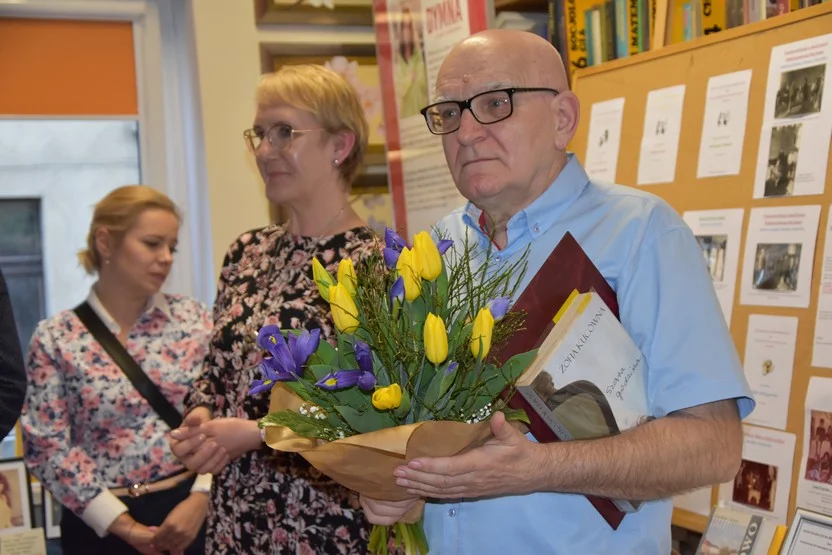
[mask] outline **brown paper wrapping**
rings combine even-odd
[[[411,497],[404,488],[396,484],[393,474],[395,468],[414,458],[423,456],[442,457],[456,455],[469,448],[481,445],[491,436],[489,423],[485,421],[475,424],[445,421],[426,421],[362,434],[331,442],[302,437],[283,426],[266,426],[265,441],[274,450],[298,453],[317,469],[345,487],[366,496],[381,500],[398,501]],[[279,384],[272,389],[270,403],[270,413],[286,409],[298,410],[303,400]]]

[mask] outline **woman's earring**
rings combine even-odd
[[[338,167],[340,163],[340,160],[338,159],[334,159],[333,161],[333,165],[336,167]]]

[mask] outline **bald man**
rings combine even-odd
[[[695,237],[676,212],[660,198],[633,188],[592,181],[567,146],[578,126],[579,100],[568,88],[563,63],[553,47],[533,33],[489,30],[466,39],[453,49],[439,69],[434,103],[423,111],[430,131],[442,136],[445,155],[457,188],[470,201],[438,224],[452,239],[480,245],[471,265],[482,266],[491,237],[498,250],[490,264],[497,266],[510,263],[530,248],[528,272],[518,286],[522,290],[567,230],[572,233],[616,291],[623,324],[644,353],[648,364],[647,389],[654,420],[615,436],[596,440],[540,444],[507,425],[501,412],[490,419],[494,438],[482,447],[452,458],[419,458],[395,470],[396,481],[414,497],[396,504],[363,498],[361,502],[371,523],[394,523],[421,498],[427,498],[424,523],[432,554],[610,554],[667,555],[670,551],[671,496],[687,490],[732,480],[739,467],[743,442],[741,419],[752,411],[754,402]],[[648,501],[637,512],[628,514],[615,532],[581,494]]]

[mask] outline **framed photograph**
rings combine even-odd
[[[255,20],[258,25],[265,24],[329,25],[338,26],[372,26],[374,22],[371,0],[255,0]]]
[[[28,473],[22,458],[0,461],[0,534],[23,531],[32,528],[31,514],[32,508]]]
[[[810,553],[818,555],[828,553],[832,555],[832,516],[821,514],[801,508],[797,508],[779,553],[783,555],[800,555]]]
[[[50,492],[44,489],[43,493],[44,527],[46,538],[51,539],[60,538],[60,526],[62,511],[62,505],[54,500]]]

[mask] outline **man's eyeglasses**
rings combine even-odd
[[[296,134],[301,134],[308,131],[318,130],[323,128],[294,129],[290,126],[286,124],[277,124],[264,131],[258,128],[247,129],[242,133],[250,150],[255,153],[258,150],[264,139],[267,139],[271,146],[279,151],[283,151],[289,148],[293,139]]]
[[[459,129],[463,112],[466,108],[470,110],[475,119],[482,124],[492,124],[506,119],[513,114],[513,95],[517,93],[530,92],[549,92],[559,94],[556,89],[535,87],[533,88],[510,88],[488,91],[476,95],[464,101],[446,101],[435,103],[424,108],[420,111],[425,118],[429,129],[433,134],[440,135],[451,133]]]

